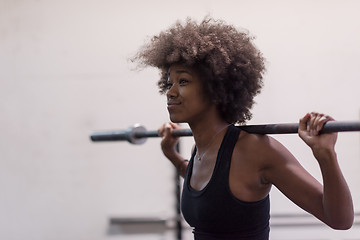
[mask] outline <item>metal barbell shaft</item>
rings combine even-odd
[[[291,134],[298,133],[298,129],[299,125],[298,123],[284,123],[282,124],[274,124],[254,125],[250,125],[238,126],[243,130],[250,133],[263,134]],[[350,122],[350,121],[345,122],[341,121],[329,121],[324,124],[323,128],[320,133],[342,132],[355,131],[360,131],[360,121],[354,121]]]
[[[139,125],[134,125],[134,127],[129,128],[125,130],[116,131],[96,132],[90,135],[91,140],[95,142],[102,141],[128,141],[134,144],[141,144],[145,142],[147,138],[159,137],[158,131],[147,131],[143,126]],[[274,124],[252,125],[248,125],[236,126],[249,133],[262,134],[293,134],[298,132],[299,123],[284,123],[282,124]],[[360,131],[360,121],[328,121],[324,126],[321,133],[340,132],[356,131]],[[191,129],[181,129],[173,131],[173,136],[179,137],[186,136],[192,136]]]

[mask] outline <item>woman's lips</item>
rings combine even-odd
[[[170,110],[174,109],[180,105],[182,103],[178,102],[168,102],[167,105],[168,110]]]

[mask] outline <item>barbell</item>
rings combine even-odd
[[[149,138],[160,137],[157,130],[147,131],[145,127],[139,124],[135,124],[135,125],[124,130],[106,131],[101,131],[95,132],[90,135],[91,141],[95,142],[112,141],[127,141],[130,143],[138,145],[143,143]],[[280,124],[273,124],[251,125],[238,125],[237,127],[249,133],[260,134],[293,134],[298,133],[299,123],[282,123]],[[360,131],[360,121],[329,121],[324,124],[323,128],[320,133],[341,132]],[[177,129],[172,132],[172,136],[179,137],[188,136],[192,136],[192,132],[191,129]]]

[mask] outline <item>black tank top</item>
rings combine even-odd
[[[229,185],[229,174],[230,166],[233,150],[239,135],[240,129],[232,125],[228,129],[221,144],[212,176],[209,182],[205,188],[199,191],[192,188],[190,182],[196,148],[193,153],[188,166],[185,177],[181,203],[181,208],[185,219],[193,229],[195,240],[244,240],[267,240],[269,237],[270,202],[269,195],[262,200],[255,202],[245,202],[238,199],[232,194]]]

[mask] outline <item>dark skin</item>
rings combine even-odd
[[[270,136],[251,134],[242,131],[238,139],[232,156],[229,180],[230,188],[234,196],[241,200],[250,202],[260,200],[266,197],[269,193],[272,185],[276,186],[280,191],[301,208],[310,213],[334,229],[347,229],[352,226],[354,215],[351,193],[339,166],[335,150],[335,145],[337,138],[336,133],[318,135],[324,124],[333,119],[329,116],[313,112],[305,115],[299,122],[299,136],[311,149],[320,167],[323,179],[323,185],[305,170],[294,156],[280,143]],[[229,123],[223,120],[217,110],[216,106],[204,92],[201,80],[196,70],[180,65],[172,65],[169,70],[169,88],[167,92],[168,108],[171,122],[165,124],[158,130],[162,140],[161,146],[164,154],[174,165],[178,170],[181,176],[185,176],[187,163],[180,154],[176,152],[175,148],[178,138],[171,137],[171,132],[179,127],[176,123],[187,122],[193,132],[197,153],[196,157],[201,156],[201,162],[195,159],[190,184],[194,189],[201,190],[207,185],[211,178],[216,161],[217,153]]]

